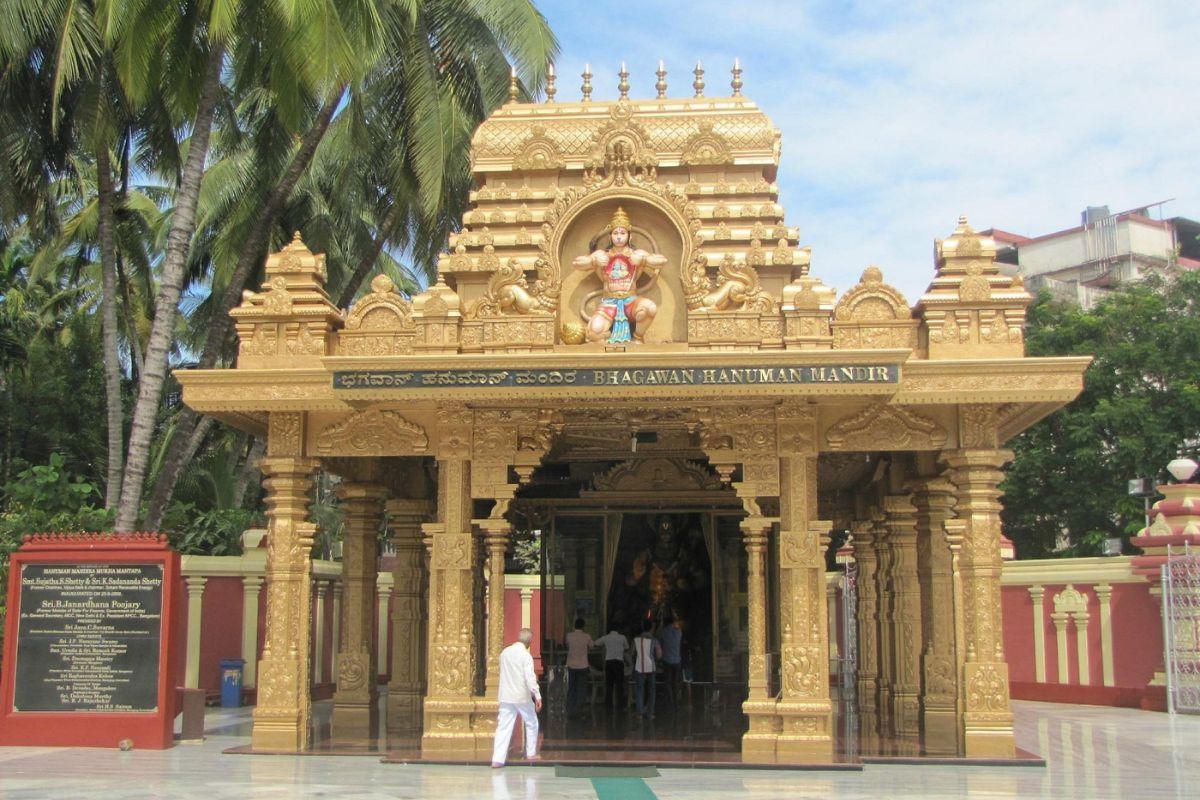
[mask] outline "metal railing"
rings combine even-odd
[[[1163,620],[1168,712],[1200,714],[1200,552],[1194,551],[1185,543],[1181,551],[1168,546],[1167,561],[1162,567],[1163,605]]]

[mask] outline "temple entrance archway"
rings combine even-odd
[[[698,451],[680,454],[681,439],[668,430],[642,430],[637,444],[628,436],[586,434],[569,428],[559,436],[564,443],[519,493],[513,503],[516,542],[509,569],[537,569],[540,582],[538,626],[542,670],[547,679],[546,746],[556,757],[587,758],[611,741],[635,739],[639,747],[659,754],[704,752],[733,759],[748,725],[740,708],[747,695],[748,662],[745,552],[739,525],[745,514],[738,499]],[[654,719],[634,715],[630,659],[626,666],[624,706],[605,705],[604,649],[590,653],[590,680],[581,709],[567,714],[565,637],[578,617],[594,639],[614,629],[631,640],[649,618],[657,634],[677,618],[682,622],[681,681],[673,688],[664,669],[656,679],[657,704]],[[597,458],[599,447],[578,446],[583,442],[607,446],[609,458]],[[616,460],[621,448],[628,456]]]

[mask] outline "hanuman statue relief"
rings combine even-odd
[[[573,266],[577,269],[594,271],[603,288],[585,298],[583,315],[587,320],[586,339],[595,342],[621,343],[631,341],[643,342],[646,331],[655,317],[657,306],[651,299],[639,295],[638,279],[645,271],[651,278],[640,290],[644,292],[652,285],[667,262],[666,256],[634,248],[630,245],[631,219],[623,209],[619,206],[606,229],[611,239],[611,246],[574,259]],[[588,302],[598,295],[600,301],[594,312],[589,315],[586,309]]]

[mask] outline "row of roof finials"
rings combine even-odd
[[[704,97],[704,91],[706,87],[704,66],[698,60],[693,71],[694,78],[692,86],[696,98]],[[583,81],[581,87],[582,101],[587,102],[592,101],[593,75],[590,64],[586,64],[581,75]],[[735,58],[731,71],[732,77],[730,84],[733,97],[741,97],[743,84],[740,60]],[[547,67],[545,102],[554,103],[557,92],[557,77],[553,64]],[[660,60],[656,74],[657,79],[655,86],[657,99],[665,99],[667,95],[667,73],[664,62]],[[618,90],[620,99],[628,99],[630,86],[629,81],[630,73],[623,61],[618,76]],[[518,102],[519,90],[515,67],[511,71],[508,99],[510,103]]]

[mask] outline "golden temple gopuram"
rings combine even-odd
[[[504,576],[515,538],[542,541],[541,564],[563,588],[541,596],[568,619],[581,615],[595,634],[645,618],[686,617],[694,680],[734,692],[744,762],[823,764],[835,760],[839,689],[831,686],[826,572],[836,538],[857,564],[857,713],[862,733],[913,743],[923,752],[1004,758],[1015,754],[1000,617],[1001,469],[1011,456],[1004,442],[1078,395],[1088,358],[1026,358],[1022,333],[1029,293],[996,267],[996,246],[962,219],[937,249],[930,288],[912,305],[873,265],[841,296],[810,273],[811,255],[785,217],[775,182],[782,134],[742,89],[736,69],[731,94],[709,98],[698,70],[692,98],[668,98],[663,75],[655,99],[633,100],[623,71],[616,101],[593,101],[589,76],[580,102],[516,102],[516,91],[473,135],[471,202],[429,288],[408,300],[382,274],[348,311],[334,307],[325,289],[325,260],[297,239],[267,259],[265,283],[233,312],[241,345],[236,368],[177,372],[188,406],[268,439],[262,467],[269,506],[267,625],[251,744],[256,751],[300,752],[310,745],[311,488],[318,469],[342,476],[344,596],[333,732],[367,733],[381,704],[390,735],[412,737],[426,758],[488,760],[496,720],[497,656],[504,645]],[[385,524],[395,552],[391,683],[376,686],[375,585],[378,531]]]

